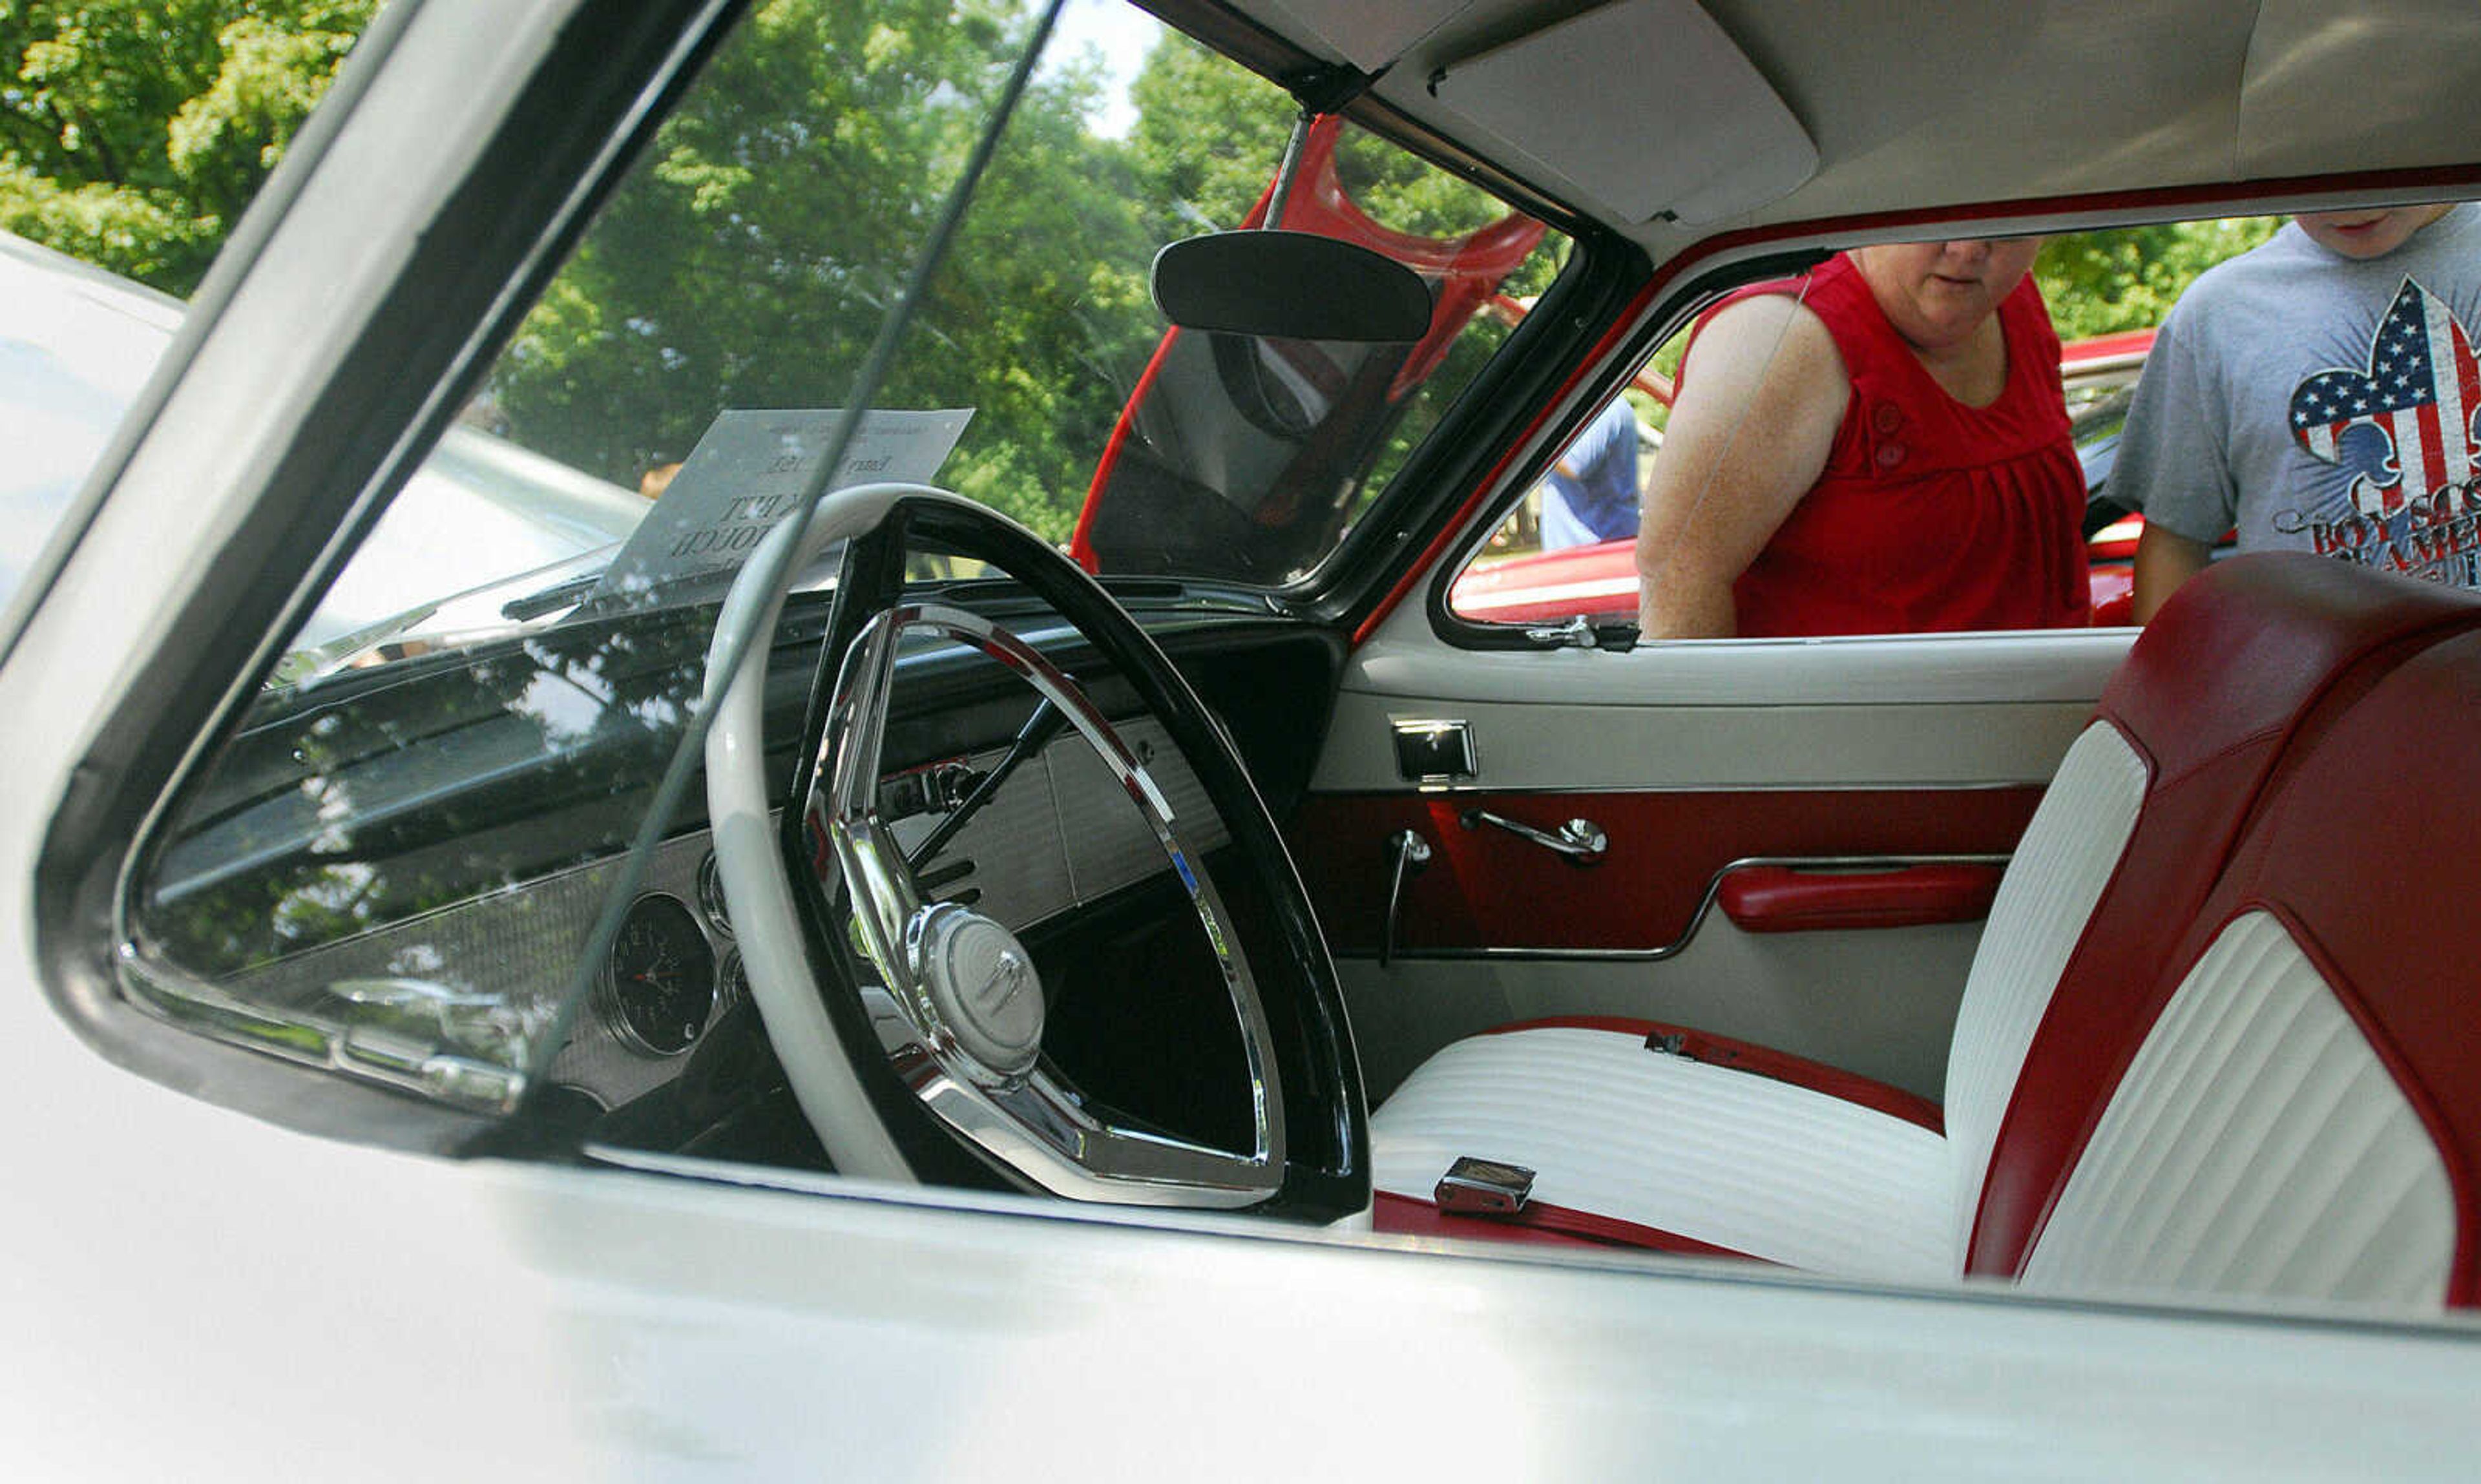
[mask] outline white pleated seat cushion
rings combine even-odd
[[[1428,1202],[1440,1177],[1458,1157],[1504,1159],[1537,1169],[1534,1201],[1629,1223],[1795,1268],[1894,1281],[1951,1279],[1961,1266],[1949,1207],[1956,1178],[1946,1140],[1929,1129],[1806,1088],[1649,1050],[1641,1037],[1612,1030],[1554,1027],[1473,1037],[1443,1050],[1410,1078],[1372,1117],[1373,1177],[1378,1190]]]
[[[1507,1161],[1536,1170],[1533,1199],[1800,1268],[1851,1277],[1950,1280],[1959,1275],[1991,1145],[2034,1034],[2068,961],[2132,835],[2148,780],[2145,765],[2109,722],[2094,722],[2069,750],[1998,891],[1967,988],[1950,1053],[1946,1115],[1949,1137],[1812,1089],[1648,1051],[1638,1037],[1615,1031],[1549,1027],[1478,1036],[1449,1045],[1419,1069],[1371,1118],[1377,1189],[1428,1202],[1438,1178],[1459,1155]]]
[[[2437,1308],[2446,1293],[2459,1234],[2452,1185],[2438,1145],[2373,1046],[2279,920],[2254,911],[2228,925],[2182,981],[2114,1092],[2025,1265],[2025,1284],[2049,1289],[2208,1291],[2328,1298],[2421,1310]]]

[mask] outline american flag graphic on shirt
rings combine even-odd
[[[2382,438],[2383,456],[2375,473],[2362,473],[2351,482],[2351,504],[2362,515],[2381,520],[2403,509],[2409,500],[2473,480],[2477,446],[2473,418],[2481,409],[2481,369],[2468,334],[2445,302],[2407,276],[2374,335],[2367,370],[2328,369],[2300,381],[2290,401],[2291,433],[2300,446],[2322,462],[2342,463],[2345,435],[2356,428],[2367,427]]]

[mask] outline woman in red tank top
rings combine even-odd
[[[1837,257],[1806,277],[1744,288],[1709,312],[1692,337],[1640,530],[1641,622],[1648,638],[1896,633],[2080,626],[2088,620],[2088,576],[2080,527],[2086,488],[2069,433],[2058,374],[2059,343],[2028,272],[2038,240],[1980,240],[1866,247]]]

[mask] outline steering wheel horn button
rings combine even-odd
[[[908,950],[925,1002],[936,1022],[933,1031],[944,1031],[969,1058],[966,1074],[989,1086],[1012,1081],[1032,1070],[1039,1054],[1046,1006],[1032,958],[1005,924],[956,902],[935,902],[916,913],[907,929]]]

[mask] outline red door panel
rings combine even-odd
[[[1375,954],[1383,927],[1392,862],[1387,842],[1400,829],[1418,830],[1433,849],[1431,863],[1407,880],[1395,948],[1397,954],[1487,948],[1647,950],[1673,945],[1687,931],[1717,874],[1734,862],[1756,857],[1809,858],[2004,854],[2012,850],[2042,794],[2039,786],[2002,788],[1578,793],[1320,794],[1306,798],[1288,828],[1289,841],[1337,953]],[[1501,828],[1463,824],[1462,816],[1479,808],[1552,832],[1573,818],[1588,820],[1607,834],[1607,850],[1597,864],[1578,865]]]

